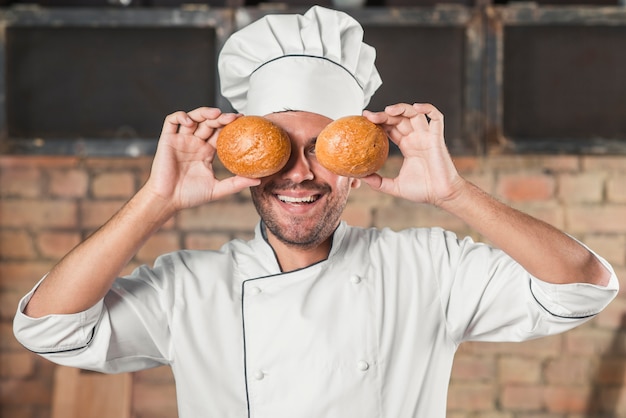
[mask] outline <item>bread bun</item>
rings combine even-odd
[[[327,125],[317,137],[315,152],[318,162],[323,166],[334,173],[343,176],[357,178],[364,177],[376,172],[382,167],[388,156],[389,144],[387,136],[383,129],[362,116],[347,116],[336,120]]]
[[[290,138],[284,130],[265,118],[258,116],[241,116],[223,128],[219,134],[216,146],[218,156],[227,170],[237,175],[252,178],[258,178],[271,175],[281,170],[290,158],[291,146]]]

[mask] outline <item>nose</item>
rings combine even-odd
[[[287,164],[283,169],[282,177],[285,179],[289,179],[295,183],[301,183],[304,181],[313,179],[314,175],[312,171],[310,162],[303,149],[292,149],[290,158]]]

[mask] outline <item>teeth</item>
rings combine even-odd
[[[288,196],[280,195],[278,195],[279,200],[286,203],[311,203],[317,200],[317,196],[309,196],[300,198]]]

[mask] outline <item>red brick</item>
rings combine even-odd
[[[494,359],[492,356],[482,356],[462,355],[463,354],[455,356],[452,372],[452,381],[470,381],[474,382],[479,381],[493,381],[495,377],[495,368],[496,370]]]
[[[612,357],[606,357],[602,358],[594,379],[596,383],[604,384],[621,385],[626,383],[626,357],[623,356],[619,357],[614,356]]]
[[[626,233],[626,205],[596,205],[592,206],[575,206],[571,207],[566,210],[566,222],[568,231],[576,233],[586,233],[590,234],[597,233]]]
[[[540,360],[521,357],[505,356],[498,359],[498,368],[499,382],[506,384],[511,383],[525,383],[530,384],[535,383],[539,383],[541,379],[541,364]]]
[[[242,231],[237,231],[233,233],[233,239],[239,239],[244,241],[248,241],[254,238],[255,234],[253,229],[248,229],[250,230]]]
[[[594,318],[594,324],[599,327],[606,328],[612,330],[624,329],[626,326],[626,297],[617,297],[601,312]]]
[[[550,200],[549,202],[537,203],[516,203],[513,207],[527,214],[543,221],[560,229],[563,229],[565,225],[565,216],[563,207]]]
[[[476,157],[460,156],[453,156],[453,162],[458,172],[464,175],[468,173],[476,172],[481,170],[483,163],[481,159]]]
[[[109,172],[96,175],[92,181],[92,193],[95,198],[130,198],[135,192],[135,176],[130,172]]]
[[[559,413],[584,413],[587,409],[590,390],[588,387],[558,386],[549,386],[545,388],[545,403],[548,411]]]
[[[4,290],[8,290],[21,292],[30,290],[36,283],[52,266],[54,262],[28,261],[29,262],[15,261],[0,261],[0,289]]]
[[[364,205],[370,207],[379,207],[393,204],[394,198],[390,195],[377,191],[373,189],[365,183],[361,183],[359,187],[351,190],[348,201],[348,205]]]
[[[623,174],[613,176],[608,180],[607,185],[607,198],[609,202],[622,203],[626,203],[626,173],[621,173]],[[626,165],[626,158],[625,163]]]
[[[145,263],[151,263],[159,256],[165,253],[175,251],[180,249],[180,238],[178,232],[158,232],[149,238],[148,240],[140,250],[137,255],[137,259]]]
[[[23,381],[19,380],[7,380],[5,381],[0,381],[0,403],[8,405],[21,405],[26,404],[45,405],[49,405],[51,400],[51,391],[49,385],[45,382],[34,380]]]
[[[188,209],[181,211],[178,215],[178,225],[183,230],[206,231],[245,230],[252,230],[259,221],[259,217],[253,205],[249,202],[241,202],[229,201],[219,201],[210,203],[196,208]]]
[[[620,284],[620,287],[618,292],[618,296],[625,297],[626,297],[626,266],[614,265],[613,266],[614,270]]]
[[[25,230],[0,230],[0,255],[6,259],[30,259],[37,256],[31,237]]]
[[[217,250],[223,246],[226,242],[230,240],[230,235],[223,233],[190,233],[185,236],[185,242],[184,246],[188,249],[205,250]]]
[[[349,224],[354,226],[367,227],[372,226],[373,222],[372,209],[364,205],[348,205],[345,209],[342,215],[342,220],[344,220]]]
[[[395,205],[379,208],[374,215],[374,225],[381,228],[388,227],[397,230],[412,227],[441,227],[455,232],[460,235],[464,235],[469,231],[469,227],[462,221],[456,217],[444,211],[429,205],[418,205],[406,203],[399,203]]]
[[[389,177],[393,178],[397,176],[404,161],[404,159],[402,156],[394,155],[388,158],[384,165],[379,172],[380,175],[384,177]]]
[[[544,156],[541,164],[541,168],[547,170],[558,172],[571,171],[575,171],[580,170],[581,164],[580,157],[572,155],[547,155]]]
[[[154,368],[148,369],[135,372],[133,381],[136,383],[144,383],[148,385],[165,384],[170,384],[174,382],[174,377],[171,368],[167,366],[161,366]]]
[[[133,385],[133,391],[132,402],[134,415],[142,417],[170,417],[177,416],[177,408],[175,388],[174,383],[166,384],[150,384],[138,382]]]
[[[108,157],[91,157],[84,160],[84,166],[89,169],[108,170],[120,170],[143,169],[149,169],[151,166],[153,158],[152,156],[142,156],[138,157],[134,157],[130,158],[126,157],[116,157],[112,158]]]
[[[555,359],[550,359],[546,364],[544,372],[546,383],[553,385],[570,385],[588,381],[591,371],[591,365],[588,357],[580,357],[562,356]]]
[[[544,402],[544,394],[545,388],[538,385],[504,385],[502,390],[500,399],[502,407],[507,410],[518,411],[539,411],[543,408]]]
[[[61,232],[47,231],[39,234],[36,239],[37,245],[43,257],[48,258],[58,259],[62,257],[78,244],[80,243],[82,238],[80,233],[76,232]]]
[[[21,352],[25,350],[21,344],[16,340],[14,336],[12,323],[0,322],[0,351],[3,355],[7,352]]]
[[[32,376],[35,370],[34,354],[31,353],[25,352],[4,352],[0,358],[0,374],[4,380],[4,378],[27,378]]]
[[[35,167],[30,167],[20,166],[18,167],[4,168],[0,169],[0,195],[4,196],[23,197],[28,197],[32,198],[41,195],[41,179],[42,181],[41,171]]]
[[[69,156],[29,155],[0,155],[0,166],[9,168],[26,167],[50,168],[75,167],[79,165],[81,161],[79,157]]]
[[[604,156],[586,156],[582,158],[582,166],[584,170],[596,170],[619,171],[626,171],[626,156],[621,155],[619,156],[611,156],[608,155]]]
[[[525,171],[530,169],[539,170],[547,170],[555,172],[576,171],[580,171],[581,163],[579,157],[563,155],[558,156],[550,155],[514,155],[509,155],[491,156],[485,160],[488,168],[492,170],[505,172],[518,171]]]
[[[62,200],[5,200],[0,202],[0,227],[26,227],[33,228],[46,227],[71,228],[77,226],[77,207],[75,202]]]
[[[587,245],[593,250],[612,264],[622,266],[626,265],[626,235],[606,234],[597,234],[595,235],[590,235],[585,237],[584,242]]]
[[[20,292],[16,290],[4,290],[0,292],[0,320],[12,321],[15,315],[17,308],[19,300],[23,297],[25,292]]]
[[[97,229],[109,220],[127,201],[116,200],[114,201],[89,201],[81,202],[80,208],[81,224],[82,227],[88,229]]]
[[[571,173],[563,174],[558,177],[559,183],[559,188],[558,195],[561,201],[579,203],[583,202],[588,203],[598,203],[603,200],[604,188],[605,174],[600,172],[587,172],[583,173]]]
[[[613,330],[594,327],[589,323],[571,330],[564,334],[564,352],[570,354],[578,356],[599,356],[609,350],[615,337]]]
[[[473,411],[490,411],[495,409],[495,392],[493,384],[471,382],[473,383],[453,383],[450,384],[448,395],[448,409],[452,411],[458,410]]]
[[[515,202],[538,201],[546,201],[552,199],[554,196],[556,185],[554,177],[542,174],[530,174],[508,174],[500,176],[498,180],[496,194],[508,201]]]
[[[492,173],[471,173],[469,174],[465,174],[464,178],[484,191],[490,194],[494,194],[495,183],[495,179]]]
[[[84,170],[76,169],[71,169],[67,170],[57,170],[50,172],[49,193],[53,196],[60,197],[77,198],[86,196],[88,188],[88,175]]]

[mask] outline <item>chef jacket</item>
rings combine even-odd
[[[520,341],[562,332],[586,321],[606,306],[618,292],[617,278],[607,262],[601,259],[612,275],[608,288],[589,284],[554,285],[536,279],[502,251],[438,228],[419,228],[400,231],[356,228],[341,223],[335,232],[328,259],[296,271],[282,272],[258,224],[252,241],[233,240],[218,251],[179,251],[159,257],[153,268],[139,267],[130,276],[118,279],[103,300],[84,312],[68,315],[51,315],[36,319],[22,313],[33,292],[21,299],[14,323],[15,335],[25,347],[56,363],[110,373],[133,371],[166,364],[174,370],[179,418],[230,417],[366,418],[445,417],[447,392],[455,350],[462,341]]]

